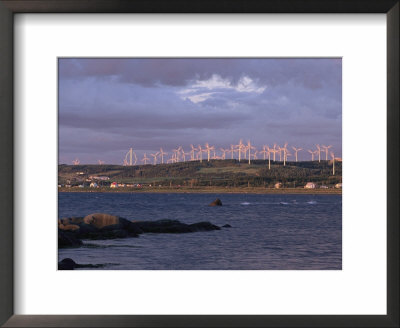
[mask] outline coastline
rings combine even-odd
[[[220,193],[233,194],[304,194],[335,195],[342,195],[342,189],[316,189],[294,188],[281,188],[277,189],[273,188],[253,187],[238,188],[210,187],[152,187],[130,188],[88,188],[70,187],[72,188],[59,187],[57,192],[78,192],[109,193],[199,193],[222,194]]]

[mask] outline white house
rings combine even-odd
[[[316,184],[312,182],[308,182],[304,187],[304,188],[309,189],[314,189],[316,188]]]

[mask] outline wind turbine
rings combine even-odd
[[[312,159],[310,160],[314,161],[314,156],[315,152],[311,150],[308,150],[308,151],[311,155],[311,156]]]
[[[124,165],[128,165],[130,166],[135,165],[137,161],[137,157],[135,153],[131,147],[127,153],[126,153],[124,161]],[[134,157],[134,162],[133,160]]]
[[[269,169],[270,171],[271,167],[271,157],[270,155],[272,151],[273,153],[273,149],[269,148],[269,146],[267,146],[268,155]]]
[[[194,159],[194,154],[196,150],[197,152],[197,148],[194,147],[192,143],[190,146],[191,146],[191,152],[190,150],[191,157],[192,162]]]
[[[273,155],[273,160],[275,163],[276,158],[276,154],[278,151],[276,148],[277,145],[274,143],[273,150],[272,149]]]
[[[168,154],[162,150],[164,149],[160,148],[160,152],[159,153],[161,157],[161,162],[163,165],[164,161],[164,155]]]
[[[215,147],[214,146],[210,146],[207,142],[205,145],[205,152],[207,152],[207,158],[209,163],[210,159],[210,152],[211,150],[215,150]]]
[[[146,153],[145,152],[143,159],[140,161],[144,162],[145,165],[147,165],[147,161],[151,160],[148,158]]]
[[[262,151],[259,151],[260,154],[263,154],[263,158],[265,162],[266,159],[266,155],[268,152],[266,149],[267,146],[265,145],[263,145]]]
[[[227,151],[228,153],[229,149],[220,148],[220,149],[222,153],[222,159],[225,160],[226,154]]]
[[[295,152],[295,159],[297,163],[298,161],[298,152],[302,150],[302,148],[297,148],[292,146],[292,148]]]
[[[321,158],[321,148],[318,144],[316,145],[317,149],[319,162],[320,164]]]
[[[284,162],[284,166],[286,165],[287,153],[287,147],[288,143],[286,142],[282,148],[280,146],[280,151],[283,151]],[[281,155],[281,152],[280,153]]]
[[[254,149],[254,150],[257,149],[253,146],[251,146],[251,143],[249,139],[248,142],[247,148],[249,152],[248,155],[249,156],[248,159],[248,163],[250,166],[251,162],[251,150]]]
[[[190,153],[185,152],[183,149],[184,148],[181,149],[183,161],[184,163],[186,160],[186,155]]]
[[[230,150],[227,151],[231,153],[231,158],[233,161],[234,152],[235,152],[234,148],[235,146],[231,144]]]
[[[334,154],[332,151],[330,154],[332,158],[333,162],[333,175],[335,175],[335,159]]]
[[[244,146],[244,145],[241,138],[238,145],[236,145],[239,157],[239,159],[238,157],[240,163],[241,160],[241,153]]]
[[[159,154],[159,152],[152,154],[149,155],[153,157],[153,162],[155,166],[157,163],[157,157]]]
[[[198,149],[197,147],[198,151],[198,154],[196,155],[200,156],[200,162],[202,162],[202,158],[203,156],[202,155],[203,151],[201,145],[198,145]]]
[[[331,149],[332,145],[327,146],[323,145],[322,144],[322,148],[325,150],[323,150],[326,154],[326,162],[328,159],[328,152],[330,151],[328,151],[330,147]]]
[[[176,148],[178,149],[173,149],[172,151],[174,154],[175,162],[176,164],[179,160],[179,157],[180,147]]]

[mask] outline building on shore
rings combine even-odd
[[[282,183],[279,182],[275,184],[274,187],[275,188],[277,189],[282,188]]]
[[[341,189],[342,187],[342,183],[339,183],[335,185],[336,190],[337,189]]]
[[[110,188],[118,188],[119,186],[117,182],[112,182],[110,186]]]
[[[97,188],[98,186],[99,185],[95,182],[91,182],[90,185],[91,188]]]
[[[316,188],[316,184],[312,182],[308,182],[304,187],[304,188],[309,189],[314,189]]]

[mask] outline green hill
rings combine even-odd
[[[260,160],[254,160],[250,165],[242,160],[239,164],[238,160],[212,160],[208,162],[203,160],[203,162],[195,161],[183,162],[168,164],[124,166],[114,165],[59,165],[59,184],[84,185],[89,185],[91,181],[96,181],[99,185],[108,186],[113,182],[131,184],[148,184],[166,186],[172,185],[193,186],[226,186],[237,187],[250,185],[254,187],[262,186],[270,187],[279,182],[285,187],[298,187],[310,182],[331,187],[338,183],[342,182],[342,162],[335,162],[335,176],[332,175],[332,161],[325,161],[287,162],[285,167],[282,162],[271,162],[271,170],[268,169],[268,161]]]

